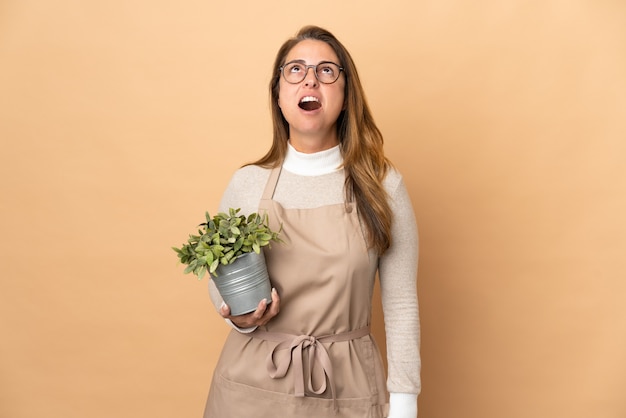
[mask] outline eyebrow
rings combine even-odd
[[[285,63],[284,65],[287,65],[293,63],[299,63],[305,65],[318,65],[328,63],[334,64],[340,67],[341,67],[341,65],[333,61],[327,60],[323,60],[319,62],[316,64],[307,64],[305,60],[301,59],[295,59]]]

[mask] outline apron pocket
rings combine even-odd
[[[239,418],[244,417],[267,418],[275,418],[281,416],[286,418],[306,416],[321,418],[327,417],[340,418],[383,418],[380,406],[372,404],[372,398],[337,399],[339,411],[335,414],[333,400],[313,397],[296,397],[292,395],[270,391],[227,380],[224,376],[215,375],[205,413],[204,418]]]

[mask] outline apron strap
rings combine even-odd
[[[348,341],[364,337],[370,334],[370,327],[366,326],[356,330],[317,337],[306,335],[297,335],[275,332],[271,332],[259,329],[250,334],[253,337],[268,341],[279,342],[268,355],[266,364],[269,375],[272,379],[284,378],[292,363],[294,367],[294,393],[296,397],[305,397],[304,357],[303,352],[308,349],[309,362],[308,367],[309,373],[307,385],[307,390],[318,395],[323,393],[327,390],[326,377],[328,379],[335,412],[338,410],[332,366],[328,352],[323,343]],[[320,384],[317,389],[313,387],[313,375]]]
[[[262,196],[262,200],[272,200],[276,186],[282,169],[282,165],[274,167],[271,171]]]

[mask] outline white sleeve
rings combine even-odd
[[[392,393],[390,395],[390,406],[388,418],[416,418],[418,413],[417,402],[417,395],[410,393]]]

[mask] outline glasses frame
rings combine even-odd
[[[344,68],[338,64],[334,62],[330,61],[322,61],[315,65],[308,65],[303,62],[299,60],[292,60],[279,67],[279,70],[283,77],[286,82],[290,84],[298,84],[305,80],[308,74],[309,69],[313,68],[315,77],[317,81],[323,84],[333,84],[337,82],[342,72],[345,72]],[[324,64],[332,64],[338,67],[339,71],[337,77],[334,81],[330,82],[325,82],[320,79],[317,72],[317,67]],[[292,82],[288,80],[284,72],[286,66],[296,63],[300,64],[304,66],[304,73],[303,77],[300,81],[296,82]]]

